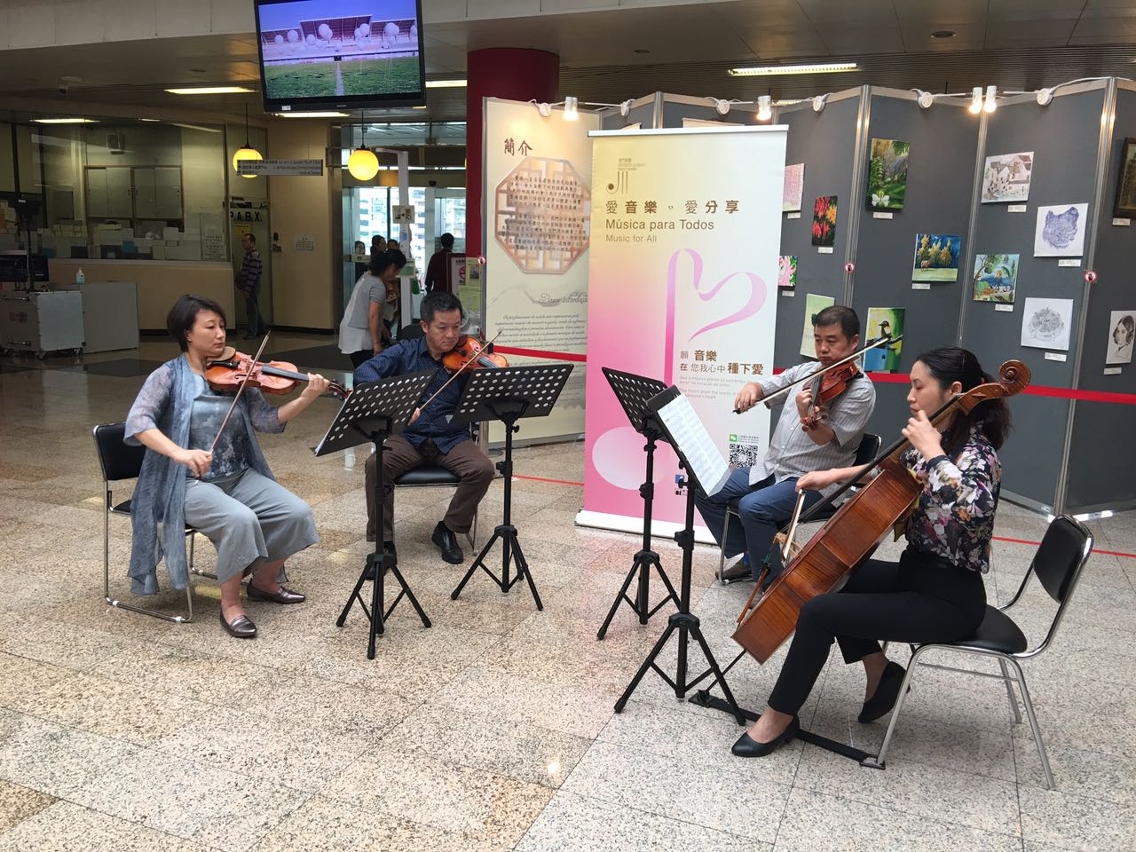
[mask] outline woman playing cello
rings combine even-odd
[[[209,361],[220,358],[226,342],[226,322],[222,306],[202,296],[185,295],[176,302],[167,317],[167,328],[183,353],[148,376],[126,420],[126,442],[147,446],[134,497],[132,555],[129,573],[135,594],[156,594],[156,564],[164,554],[173,587],[183,589],[188,581],[183,529],[187,523],[209,538],[217,549],[216,573],[221,587],[221,624],[236,638],[254,638],[257,628],[245,614],[240,597],[242,576],[252,573],[247,592],[249,599],[290,605],[306,598],[280,585],[284,559],[318,541],[311,510],[306,503],[275,482],[252,430],[281,433],[287,423],[329,388],[327,379],[311,373],[301,395],[278,408],[268,404],[257,388],[245,387],[230,418],[224,420],[233,398],[213,393],[204,378]]]
[[[927,417],[957,395],[989,381],[972,352],[956,347],[942,347],[921,355],[912,367],[907,401],[912,414],[902,433],[911,445],[901,458],[924,487],[906,524],[907,547],[897,564],[869,558],[856,568],[841,591],[814,597],[801,607],[794,637],[765,712],[732,748],[735,756],[765,757],[799,730],[798,714],[826,661],[833,640],[839,643],[845,663],[863,662],[866,675],[865,699],[858,721],[868,723],[889,713],[896,702],[905,671],[899,664],[888,661],[877,640],[920,643],[957,641],[976,629],[984,617],[986,600],[982,574],[987,571],[1001,471],[997,453],[1010,427],[1009,411],[1003,399],[988,399],[966,413],[956,409],[937,429]],[[856,475],[858,467],[811,472],[798,479],[797,489],[821,489]]]

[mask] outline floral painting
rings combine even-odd
[[[867,207],[874,210],[901,210],[904,206],[910,144],[899,140],[871,139],[868,170]]]
[[[778,281],[778,287],[787,288],[795,287],[797,283],[797,270],[798,260],[797,256],[779,256]]]
[[[1014,303],[1019,260],[1019,254],[976,254],[973,284],[973,300],[1006,303]]]
[[[837,196],[821,196],[816,199],[814,206],[812,232],[812,246],[833,246],[835,241],[837,214]]]
[[[912,282],[953,282],[957,280],[961,248],[961,237],[956,235],[924,234],[916,234],[915,249],[912,277]]]
[[[802,206],[803,182],[805,164],[799,163],[785,166],[783,191],[782,212],[796,212],[801,210]]]

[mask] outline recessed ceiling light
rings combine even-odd
[[[295,112],[273,113],[274,117],[285,118],[334,118],[349,117],[348,113],[333,111],[313,111],[311,112]]]
[[[169,88],[165,89],[166,92],[179,95],[201,95],[224,94],[251,93],[255,90],[246,87],[238,86],[215,86],[211,87],[197,87]]]
[[[184,123],[174,122],[170,122],[171,126],[173,126],[196,131],[212,133],[221,133],[222,129],[218,127],[210,127]]]
[[[161,120],[150,118],[141,118],[139,119],[141,122],[152,123],[159,123]]]
[[[930,37],[933,39],[946,39],[954,37],[956,35],[956,31],[948,30],[939,30],[931,32]]]
[[[729,74],[735,76],[764,76],[839,72],[846,72],[856,70],[858,66],[855,62],[838,62],[834,63],[816,63],[735,68],[729,69]]]
[[[448,80],[428,80],[425,84],[425,88],[458,88],[467,86],[467,79],[450,79]]]
[[[72,124],[95,123],[95,120],[86,118],[72,117],[67,118],[48,118],[32,119],[33,123],[44,124]]]

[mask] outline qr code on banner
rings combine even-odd
[[[730,440],[729,447],[728,462],[731,468],[738,468],[753,467],[761,461],[761,456],[758,444],[742,443]]]

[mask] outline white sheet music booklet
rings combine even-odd
[[[721,490],[731,473],[728,463],[718,448],[687,397],[679,392],[675,397],[657,409],[657,415],[690,467],[690,472],[707,495],[712,495]]]

